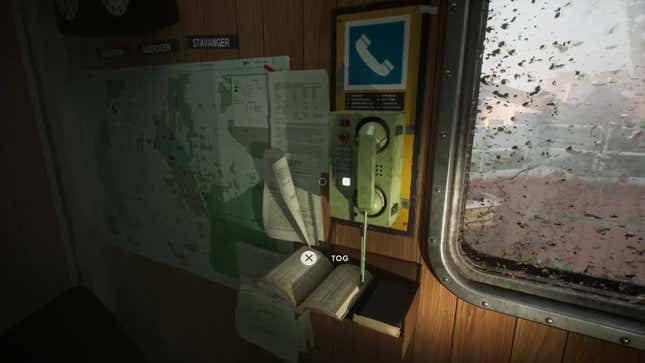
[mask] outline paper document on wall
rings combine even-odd
[[[309,70],[307,71],[273,72],[268,74],[270,118],[271,147],[284,152],[307,234],[306,239],[301,237],[300,229],[288,212],[281,208],[276,194],[269,191],[265,182],[263,209],[264,227],[270,237],[286,240],[306,242],[307,239],[314,245],[319,241],[324,239],[320,190],[320,181],[321,173],[328,173],[329,130],[328,124],[329,108],[329,93],[328,76],[326,70]]]
[[[269,111],[267,85],[267,77],[265,73],[260,74],[238,75],[231,75],[233,113],[236,127],[243,127],[268,128],[268,117]]]
[[[242,283],[239,289],[236,310],[236,328],[240,337],[272,353],[283,360],[294,363],[298,362],[298,353],[306,351],[308,346],[313,346],[313,336],[309,314],[303,314],[297,317],[291,304],[276,293],[259,285]]]

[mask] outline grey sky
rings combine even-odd
[[[484,75],[494,73],[500,77],[495,80],[508,79],[507,85],[514,88],[529,91],[535,88],[537,80],[543,79],[542,86],[546,89],[550,88],[550,80],[556,79],[556,73],[580,71],[584,73],[601,72],[624,69],[631,73],[633,69],[627,20],[627,5],[625,0],[567,0],[553,1],[537,0],[532,5],[531,0],[492,0],[490,6],[492,16],[487,25],[493,28],[487,35],[487,42],[482,71]],[[486,58],[486,54],[495,50],[502,41],[506,42],[500,49],[499,55]],[[634,16],[635,22],[645,22],[645,16]],[[524,74],[515,80],[513,74]],[[500,69],[506,69],[505,73],[500,73]],[[530,64],[531,57],[535,57],[534,61]],[[524,60],[522,66],[517,65]]]

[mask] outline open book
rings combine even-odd
[[[334,268],[329,259],[319,251],[306,247],[302,247],[283,262],[268,273],[262,280],[266,284],[274,288],[287,298],[298,312],[303,312],[307,310],[314,311],[337,319],[342,320],[369,283],[372,277],[370,273],[366,270],[365,283],[360,284],[360,270],[358,266],[347,264],[343,264]],[[304,262],[310,263],[312,259],[316,262],[309,265]],[[307,254],[303,258],[303,253]]]

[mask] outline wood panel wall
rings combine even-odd
[[[402,359],[390,341],[379,333],[349,327],[349,322],[334,322],[315,315],[316,348],[302,359],[314,362],[469,362],[562,362],[573,363],[619,361],[624,363],[645,361],[645,352],[639,351],[483,309],[460,300],[440,284],[419,258],[419,236],[424,234],[419,225],[428,217],[418,212],[416,220],[417,229],[411,237],[370,234],[369,239],[370,252],[385,254],[401,259],[421,263],[419,315],[412,350]],[[331,26],[330,11],[336,7],[363,5],[370,1],[360,0],[180,0],[180,22],[172,27],[138,38],[92,40],[67,38],[68,48],[73,61],[80,67],[113,67],[226,59],[240,57],[290,55],[292,69],[330,68]],[[235,305],[235,291],[175,269],[114,249],[108,256],[112,270],[116,306],[112,307],[134,337],[155,360],[170,360],[180,357],[185,361],[273,361],[270,355],[237,338],[232,318]],[[236,50],[196,50],[183,48],[179,53],[160,56],[137,56],[113,60],[98,60],[95,47],[126,44],[133,47],[143,40],[176,38],[185,43],[187,33],[239,33],[240,47]],[[433,0],[432,4],[440,6],[440,16],[433,18],[426,82],[424,121],[421,138],[422,146],[419,168],[425,168],[432,123],[436,116],[435,107],[439,89],[434,81],[440,58],[442,19],[446,11],[446,0]],[[357,246],[358,230],[338,230],[332,225],[331,240],[343,245]],[[422,207],[423,188],[418,188],[418,208]],[[422,186],[424,173],[419,173],[418,185]]]

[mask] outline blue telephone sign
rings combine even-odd
[[[407,57],[409,37],[409,16],[398,16],[371,20],[347,22],[345,32],[345,89],[402,89],[406,88]]]

